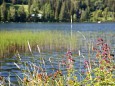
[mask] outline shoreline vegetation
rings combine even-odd
[[[37,58],[39,59],[39,63],[34,63],[35,60],[31,61],[23,61],[21,58],[20,54],[17,55],[17,58],[19,58],[18,62],[14,62],[14,64],[21,72],[22,73],[17,73],[15,74],[17,78],[17,84],[20,86],[43,86],[65,86],[67,85],[72,86],[109,86],[107,85],[114,86],[115,84],[115,67],[114,58],[114,54],[111,54],[111,52],[110,44],[107,44],[106,41],[101,38],[98,38],[95,44],[95,41],[93,48],[92,45],[89,45],[88,48],[89,54],[88,52],[88,57],[83,55],[83,53],[79,51],[79,55],[78,58],[83,58],[84,71],[83,69],[82,71],[80,70],[75,68],[76,64],[75,63],[75,58],[74,58],[71,50],[68,50],[63,58],[65,58],[65,61],[64,59],[57,63],[59,64],[55,71],[54,69],[54,65],[55,66],[53,61],[50,56],[48,59],[44,59],[46,58],[41,56]],[[1,76],[0,78],[2,85],[2,86],[9,85],[13,85],[15,84],[10,81],[10,74],[8,77],[7,83],[5,79],[5,78]],[[48,73],[47,72],[47,65],[48,61],[50,65],[51,63],[52,69],[51,67],[52,72]],[[78,76],[75,74],[78,73],[82,79],[83,80],[78,81]],[[65,75],[63,72],[63,70],[61,70],[61,66],[63,68],[64,66],[66,73]],[[28,47],[31,53],[31,49],[32,49],[29,42],[28,43]],[[41,54],[41,50],[38,46],[38,53]],[[96,54],[92,57],[95,58],[91,60],[92,56],[92,53],[94,53]],[[20,74],[23,74],[23,77],[20,76]],[[90,49],[92,52],[91,54]],[[32,58],[34,59],[33,55]],[[92,50],[91,48],[92,46]],[[89,59],[86,59],[87,58]]]
[[[41,50],[46,51],[50,51],[48,52],[55,50],[55,51],[64,50],[66,51],[67,49],[71,48],[71,50],[75,51],[79,49],[83,49],[80,47],[85,46],[85,48],[87,48],[87,44],[86,42],[91,39],[92,39],[93,42],[94,40],[95,39],[99,37],[99,36],[104,38],[109,44],[111,40],[112,41],[114,42],[115,41],[111,38],[115,36],[115,34],[111,32],[107,33],[99,32],[84,32],[82,33],[78,31],[77,32],[73,32],[71,36],[71,33],[62,31],[52,30],[54,31],[47,30],[39,31],[23,30],[14,30],[12,31],[0,31],[0,57],[5,57],[9,55],[10,54],[15,54],[17,52],[27,52],[29,51],[28,46],[28,41],[31,46],[33,51],[37,51],[36,45],[37,46],[39,46]],[[86,35],[87,39],[85,37]]]
[[[0,55],[1,55],[0,57],[6,57],[7,53],[9,56],[9,54],[13,54],[17,52],[17,51],[21,52],[25,52],[29,51],[28,46],[28,41],[31,46],[33,51],[34,51],[38,50],[36,48],[37,44],[41,49],[42,50],[46,50],[44,51],[51,50],[57,50],[57,51],[61,49],[66,49],[70,47],[70,40],[71,42],[71,47],[74,51],[77,46],[78,48],[78,35],[75,33],[74,32],[71,38],[69,33],[67,33],[59,31],[35,31],[37,32],[33,31],[29,31],[25,30],[19,31],[14,30],[12,31],[0,31]]]
[[[43,0],[45,1],[39,0],[0,0],[0,21],[3,22],[70,22],[71,16],[72,16],[73,23],[74,22],[99,22],[97,21],[106,22],[114,22],[115,20],[115,0],[55,0],[57,1],[49,0]]]

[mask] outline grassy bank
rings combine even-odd
[[[73,49],[75,49],[77,46],[77,39],[78,41],[77,36],[79,36],[75,33],[73,33],[72,38],[68,32],[68,34],[63,32],[57,31],[36,31],[38,32],[30,31],[26,31],[22,30],[24,31],[1,31],[0,34],[0,50],[1,56],[4,56],[4,54],[15,53],[17,51],[28,51],[28,41],[30,45],[31,46],[33,51],[36,50],[36,46],[38,45],[41,49],[41,50],[45,50],[46,49],[51,50],[56,49],[54,50],[63,49],[61,48],[65,49],[69,48],[71,44],[71,47]],[[71,40],[71,43],[70,42]]]

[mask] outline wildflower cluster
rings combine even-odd
[[[72,57],[72,53],[69,49],[66,54],[67,58],[67,67],[68,69],[72,69],[75,61]]]
[[[86,60],[84,61],[85,67],[87,71],[86,70],[86,75],[85,79],[81,82],[83,84],[81,85],[96,86],[109,86],[107,85],[112,86],[110,85],[114,86],[115,85],[114,80],[115,82],[114,75],[113,71],[115,71],[113,57],[114,59],[114,54],[111,54],[109,45],[101,38],[98,38],[96,43],[95,47],[92,47],[92,49],[96,54],[96,58],[91,58],[96,60],[90,60],[92,61],[88,60],[90,61]]]
[[[107,43],[106,44],[102,38],[98,38],[97,43],[97,48],[93,48],[94,51],[96,51],[96,57],[99,61],[100,68],[101,70],[106,69],[110,68],[109,69],[109,73],[111,69],[112,71],[113,69],[112,63],[114,56],[114,54],[111,54],[109,45]]]
[[[93,51],[96,52],[96,58],[98,62],[97,68],[96,66],[92,71],[94,75],[94,77],[92,81],[94,81],[94,83],[92,84],[97,85],[103,85],[101,84],[105,85],[106,83],[111,84],[115,84],[113,81],[114,81],[113,74],[114,69],[115,71],[114,67],[114,63],[113,58],[114,58],[114,54],[111,54],[109,45],[105,42],[104,41],[102,38],[98,38],[97,42],[96,47],[93,47]]]

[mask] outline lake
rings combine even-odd
[[[71,23],[0,23],[0,30],[21,30],[25,29],[32,30],[64,30],[65,31],[70,30],[71,26]],[[115,31],[115,22],[110,22],[112,23],[73,23],[72,26],[73,31]]]
[[[35,31],[46,30],[57,30],[70,32],[71,28],[71,23],[0,23],[0,31],[5,30],[9,31],[14,30],[31,30]],[[21,73],[20,75],[21,70],[18,69],[14,63],[15,61],[23,70],[24,66],[18,62],[19,58],[18,59],[15,55],[10,58],[1,58],[0,61],[0,76],[2,76],[6,77],[6,81],[7,79],[7,78],[10,74],[11,80],[14,83],[16,83],[16,79],[15,74],[16,73],[20,76],[22,77]],[[72,26],[72,31],[81,31],[85,32],[86,31],[97,32],[101,32],[105,33],[112,32],[114,33],[115,29],[115,23],[113,22],[111,23],[73,23]],[[46,64],[47,72],[49,73],[54,70],[51,69],[57,70],[58,66],[59,66],[58,62],[61,62],[63,58],[61,57],[65,57],[66,52],[65,51],[57,52],[53,51],[55,52],[50,53],[46,52],[42,52],[42,57],[44,57],[44,60]],[[28,63],[26,64],[31,64],[27,62],[30,62],[32,59],[33,56],[35,61],[36,62],[34,62],[37,66],[39,62],[40,54],[37,52],[36,51],[33,55],[35,56],[24,55],[26,54],[21,54],[20,53],[22,62],[26,62]],[[75,68],[80,71],[85,71],[84,68],[84,63],[83,58],[78,56],[78,52],[74,52],[74,57],[73,57],[75,60],[75,64],[76,64]],[[112,39],[111,37],[113,51],[114,53],[115,45],[115,39],[114,41],[115,35]],[[48,60],[51,56],[52,60],[52,64],[54,65],[54,68],[52,68],[52,67],[51,63],[50,65]],[[83,52],[81,48],[81,53],[87,57],[87,50],[84,54],[84,50]],[[65,68],[66,67],[62,67],[63,73],[66,73]],[[80,76],[78,73],[77,75],[79,78],[78,78],[80,81]]]

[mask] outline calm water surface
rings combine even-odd
[[[32,30],[70,30],[71,26],[71,24],[69,23],[0,23],[0,30],[21,30],[25,29]],[[75,31],[115,31],[115,22],[111,22],[113,23],[73,23],[72,25],[73,27],[71,28]]]

